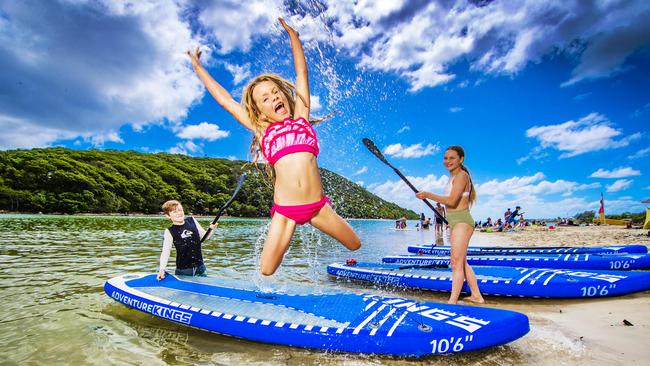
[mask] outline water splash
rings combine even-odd
[[[310,225],[308,226],[301,226],[298,231],[302,243],[301,247],[302,251],[302,258],[305,259],[307,267],[307,279],[310,283],[315,285],[319,283],[320,272],[321,268],[318,258],[318,250],[322,242],[321,232]],[[317,289],[318,285],[313,287]]]
[[[254,247],[254,252],[255,264],[253,267],[253,271],[252,276],[253,282],[257,290],[261,292],[271,292],[273,289],[272,285],[273,281],[273,276],[266,276],[262,275],[259,269],[259,265],[261,257],[263,247],[267,237],[271,222],[270,221],[264,225],[260,225],[258,229],[258,236],[255,242]]]

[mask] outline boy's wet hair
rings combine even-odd
[[[170,212],[175,210],[178,206],[181,206],[181,203],[179,201],[175,200],[168,200],[162,205],[162,209],[165,214],[169,214]]]

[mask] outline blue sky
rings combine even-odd
[[[320,165],[354,181],[382,197],[419,212],[427,210],[398,178],[360,145],[361,137],[371,137],[387,157],[423,190],[442,192],[447,179],[441,156],[448,145],[461,145],[467,150],[466,164],[472,173],[480,199],[473,209],[476,220],[499,216],[507,207],[522,206],[528,217],[570,216],[586,210],[597,210],[601,191],[605,196],[607,213],[645,210],[641,200],[650,198],[650,180],[647,176],[650,157],[650,5],[645,1],[256,1],[0,1],[0,149],[64,146],[76,149],[96,148],[175,153],[246,160],[251,136],[214,102],[193,72],[183,51],[202,45],[206,68],[238,99],[247,80],[262,72],[275,72],[294,79],[289,43],[276,19],[284,16],[301,34],[309,64],[313,117],[338,112],[317,127],[321,146]]]

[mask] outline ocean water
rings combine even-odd
[[[163,230],[170,222],[162,217],[57,216],[43,215],[0,215],[0,306],[0,347],[2,354],[1,365],[69,364],[74,365],[98,364],[185,365],[207,364],[228,365],[250,364],[269,365],[368,365],[459,364],[503,365],[547,362],[554,360],[577,364],[584,352],[580,343],[564,336],[542,322],[531,319],[532,330],[527,336],[510,344],[486,350],[454,355],[430,356],[423,359],[411,359],[335,353],[259,343],[222,336],[182,326],[128,308],[107,297],[103,291],[104,282],[111,277],[132,272],[157,272]],[[353,220],[349,222],[362,239],[362,249],[351,253],[341,245],[308,225],[299,227],[280,269],[270,278],[262,278],[257,272],[257,262],[269,220],[224,218],[210,241],[204,245],[203,254],[209,275],[236,281],[249,281],[260,287],[291,291],[295,288],[309,288],[315,292],[330,290],[369,293],[390,294],[392,290],[332,280],[326,273],[328,263],[353,258],[362,261],[380,261],[383,255],[405,253],[407,245],[429,243],[436,241],[434,230],[417,231],[409,221],[410,231],[395,231],[393,221]],[[490,298],[490,306],[517,310],[548,305],[548,300]],[[409,291],[397,295],[421,300],[446,302],[448,293]],[[211,218],[198,219],[206,227]],[[476,239],[473,245],[490,245]]]

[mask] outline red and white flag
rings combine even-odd
[[[599,216],[600,215],[604,214],[604,200],[602,192],[601,193],[600,208],[598,212]]]

